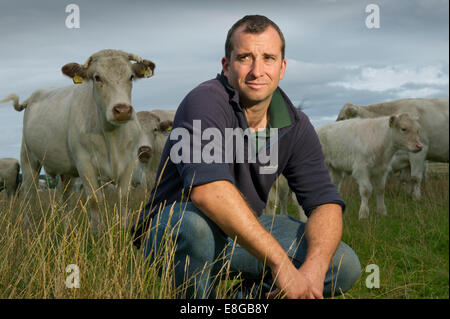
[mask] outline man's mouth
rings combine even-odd
[[[258,83],[250,82],[246,82],[246,85],[251,88],[256,89],[262,88],[262,87],[266,86],[266,83]]]

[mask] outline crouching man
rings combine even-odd
[[[225,56],[222,60],[223,72],[214,79],[204,82],[192,90],[184,99],[177,110],[171,135],[165,145],[157,175],[161,180],[156,184],[133,232],[136,246],[142,245],[146,256],[152,262],[163,241],[163,233],[168,225],[177,244],[174,259],[176,285],[187,287],[179,297],[196,298],[214,298],[218,272],[226,262],[230,272],[240,274],[243,279],[234,297],[255,297],[320,298],[347,291],[359,278],[361,270],[358,258],[352,249],[340,240],[342,232],[342,216],[345,205],[330,179],[320,144],[314,129],[306,115],[294,107],[286,95],[278,86],[286,68],[284,37],[277,25],[266,17],[254,15],[242,18],[229,30],[225,45]],[[262,214],[271,187],[278,174],[284,175],[308,217],[307,224],[288,216]],[[235,133],[230,140],[229,132]]]

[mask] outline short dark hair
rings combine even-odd
[[[257,34],[264,32],[271,25],[278,33],[281,39],[282,44],[281,47],[282,57],[284,60],[285,52],[285,40],[283,34],[280,29],[273,21],[266,17],[261,15],[246,15],[235,23],[228,32],[225,44],[225,58],[230,59],[233,46],[231,39],[233,34],[237,28],[241,27],[242,25],[246,25],[244,32],[250,33]]]

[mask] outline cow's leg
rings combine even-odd
[[[97,234],[102,228],[100,217],[100,210],[102,206],[103,208],[104,199],[102,191],[99,188],[98,177],[94,174],[84,174],[82,176],[83,188],[87,196],[89,202],[90,216],[90,226],[92,233]]]
[[[373,176],[372,180],[373,180],[374,189],[376,196],[376,201],[377,213],[381,215],[387,215],[387,210],[385,204],[384,198],[385,190],[385,185],[387,174],[385,174],[381,175]]]
[[[39,173],[41,169],[41,163],[28,151],[26,146],[24,142],[22,142],[21,152],[20,159],[21,157],[22,179],[22,183],[20,191],[23,195],[24,201],[30,203],[29,208],[34,207],[37,201],[38,191],[38,187]],[[23,221],[25,228],[33,229],[31,220],[29,215],[28,208],[24,212],[24,219]]]
[[[68,208],[68,200],[70,196],[71,192],[72,179],[70,176],[64,175],[60,175],[60,180],[57,186],[57,190],[60,200],[61,205],[66,207],[66,211]]]
[[[372,185],[369,176],[368,171],[362,169],[357,171],[352,174],[357,182],[359,187],[359,191],[361,198],[361,203],[359,213],[359,219],[368,218],[369,214],[369,199],[371,195],[372,191]]]
[[[134,169],[134,165],[129,165],[126,169],[124,173],[118,182],[118,199],[120,204],[120,208],[122,225],[127,228],[130,221],[130,216],[129,209],[127,203],[128,203],[127,199],[131,188],[131,184],[132,176]]]
[[[344,176],[344,173],[331,167],[329,167],[329,170],[330,176],[334,185],[335,185],[338,190],[339,192],[340,190]]]
[[[410,166],[409,166],[400,170],[399,177],[400,183],[405,186],[404,187],[405,189],[408,194],[412,194],[411,179],[411,170]]]
[[[93,234],[98,233],[102,228],[100,217],[100,210],[104,203],[104,197],[102,191],[99,187],[98,174],[94,167],[92,166],[90,161],[78,160],[77,163],[77,169],[82,182],[85,193],[88,201],[88,205],[90,213],[90,227]],[[85,154],[79,153],[80,159],[90,158]]]
[[[20,159],[21,157],[22,177],[22,185],[21,190],[24,195],[24,197],[30,200],[34,198],[37,194],[39,177],[39,173],[41,169],[41,164],[30,151],[29,153],[25,143],[22,143],[21,152]]]
[[[420,200],[421,196],[421,186],[423,177],[426,170],[426,164],[425,162],[428,149],[428,146],[424,144],[423,148],[420,152],[416,153],[410,153],[409,157],[411,166],[411,177],[412,197],[416,200]]]
[[[69,200],[72,194],[72,190],[73,180],[70,176],[64,175],[60,175],[60,180],[58,184],[57,183],[57,188],[58,200],[61,207],[64,207],[65,216],[64,217],[64,224],[67,230],[71,224],[72,226],[73,216],[73,206],[71,209],[70,205]]]

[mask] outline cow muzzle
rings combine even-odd
[[[416,153],[421,151],[423,147],[423,145],[419,142],[415,144],[415,147],[413,151],[414,152]]]
[[[140,146],[138,150],[138,158],[141,163],[148,163],[150,160],[152,154],[152,150],[150,146]]]
[[[113,114],[115,120],[119,122],[125,122],[131,120],[133,111],[133,107],[131,105],[123,104],[118,104],[114,106],[112,110]]]

